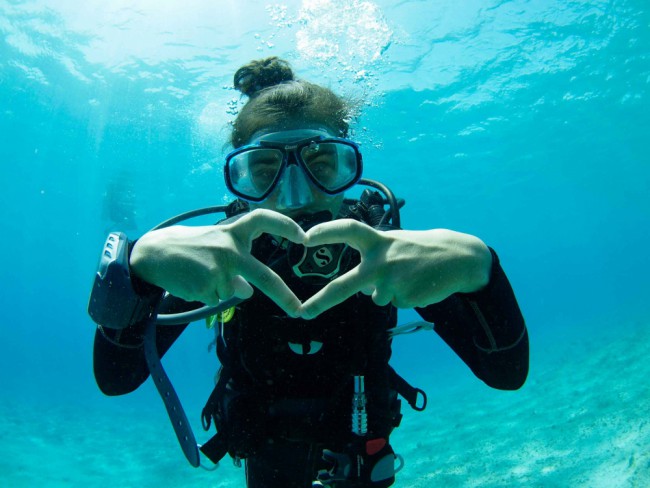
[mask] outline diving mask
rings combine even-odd
[[[276,188],[280,188],[280,203],[284,208],[300,207],[308,202],[311,192],[310,183],[325,194],[334,195],[341,193],[358,182],[362,172],[362,158],[357,144],[347,139],[332,137],[327,131],[319,129],[299,129],[265,134],[253,139],[252,143],[237,149],[227,155],[224,172],[227,188],[238,197],[251,202],[263,202]]]

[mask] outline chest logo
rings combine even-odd
[[[319,267],[322,268],[328,265],[332,262],[333,258],[332,252],[326,247],[321,247],[314,253],[313,258],[314,263]]]

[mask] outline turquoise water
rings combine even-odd
[[[90,282],[106,232],[118,228],[135,237],[173,213],[228,201],[220,173],[229,123],[243,102],[229,86],[235,69],[252,59],[276,54],[290,60],[299,75],[363,102],[353,135],[362,143],[367,177],[382,180],[408,202],[401,216],[405,228],[445,227],[478,235],[498,251],[526,316],[531,338],[531,373],[525,388],[513,393],[485,388],[433,334],[397,340],[394,362],[401,374],[430,393],[429,408],[423,413],[409,413],[392,439],[407,461],[396,486],[531,486],[650,487],[650,395],[647,354],[650,338],[649,293],[650,153],[646,146],[650,132],[650,16],[647,1],[388,1],[218,2],[191,0],[184,2],[0,1],[0,207],[2,227],[0,279],[4,309],[0,327],[0,486],[243,487],[243,475],[226,460],[214,474],[190,468],[183,457],[151,383],[125,398],[104,398],[93,383],[91,357],[93,326],[85,311]],[[202,441],[198,415],[210,390],[217,361],[206,350],[211,335],[197,323],[177,343],[164,362]],[[411,321],[415,314],[404,310],[399,320]]]

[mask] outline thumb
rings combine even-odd
[[[389,304],[393,298],[393,295],[388,290],[387,292],[388,287],[381,289],[377,288],[375,290],[372,294],[372,299],[376,305],[380,306],[384,306]]]
[[[240,275],[236,275],[231,282],[234,292],[233,296],[239,298],[244,299],[248,299],[253,295],[254,291],[251,285]]]
[[[371,296],[373,295],[376,289],[374,286],[370,285],[370,286],[365,287],[360,290],[364,295]]]

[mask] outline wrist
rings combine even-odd
[[[129,256],[129,267],[132,273],[132,275],[142,280],[146,280],[147,257],[150,253],[147,252],[146,245],[146,234],[138,240],[134,242],[131,248]]]
[[[150,288],[148,284],[136,282],[130,271],[129,262],[129,255],[132,247],[126,235],[122,233],[114,232],[109,234],[103,248],[89,299],[88,312],[92,319],[99,325],[113,329],[124,329],[148,317],[153,311],[155,305],[162,295],[162,290]]]
[[[140,280],[154,285],[159,277],[157,271],[160,271],[160,261],[164,256],[166,247],[159,244],[160,238],[159,231],[155,231],[145,234],[135,241],[130,251],[129,260],[129,267],[132,275]]]

